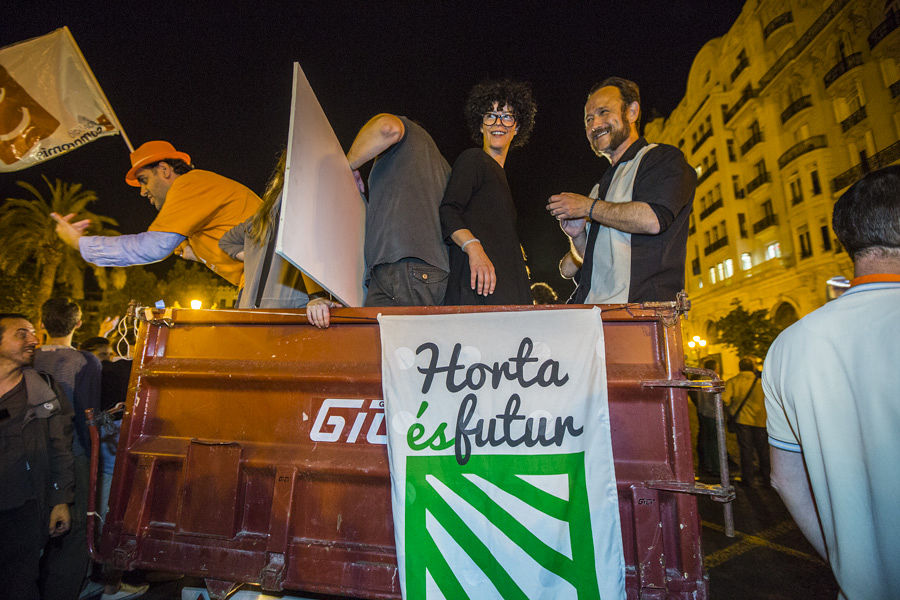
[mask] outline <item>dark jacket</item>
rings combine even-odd
[[[50,510],[55,505],[72,503],[74,498],[74,469],[72,452],[73,420],[73,410],[64,393],[60,390],[51,377],[32,368],[24,368],[23,373],[26,389],[27,407],[22,430],[26,457],[31,471],[33,488],[45,521],[49,519]]]

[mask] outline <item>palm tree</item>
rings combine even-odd
[[[82,184],[64,183],[57,178],[53,184],[46,176],[42,176],[50,191],[46,198],[34,185],[19,180],[16,184],[31,193],[32,199],[7,198],[0,208],[0,237],[4,242],[4,247],[0,255],[0,270],[8,274],[15,274],[26,268],[31,269],[37,285],[34,301],[37,308],[53,295],[55,283],[61,282],[68,286],[75,298],[83,297],[84,272],[89,266],[76,251],[68,247],[55,233],[56,222],[49,216],[52,211],[62,215],[74,213],[77,220],[91,219],[90,234],[116,235],[116,231],[105,227],[118,225],[114,219],[89,212],[85,208],[97,199],[96,193],[90,190],[82,190]]]

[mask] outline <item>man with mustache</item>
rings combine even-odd
[[[65,395],[49,378],[32,368],[38,341],[33,326],[24,315],[13,313],[0,313],[0,482],[0,596],[25,600],[36,600],[40,597],[38,579],[41,551],[48,537],[62,536],[69,531],[71,520],[69,505],[73,500],[73,484],[74,480],[72,448],[73,410]]]
[[[586,135],[593,150],[610,161],[610,166],[588,196],[566,192],[551,196],[546,209],[560,221],[561,228],[570,237],[570,251],[559,264],[562,276],[573,277],[578,264],[582,265],[577,274],[577,288],[568,302],[579,304],[617,303],[673,300],[683,287],[687,236],[697,176],[677,147],[661,144],[649,144],[638,132],[641,111],[638,85],[626,79],[611,76],[593,87],[585,104],[584,120]]]

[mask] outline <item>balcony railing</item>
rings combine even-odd
[[[700,213],[699,217],[701,221],[723,206],[723,201],[721,197],[711,204]]]
[[[886,19],[873,30],[868,37],[868,41],[870,49],[874,49],[882,40],[900,25],[900,16],[895,9],[891,9],[891,11],[887,14]]]
[[[892,84],[891,84],[890,88],[891,98],[897,98],[900,94],[900,79]]]
[[[732,72],[730,76],[730,79],[732,83],[734,82],[743,70],[749,66],[749,60],[745,58],[741,59],[736,67]]]
[[[765,27],[763,33],[764,40],[768,38],[774,31],[788,24],[793,22],[792,12],[788,11],[776,17],[769,23]]]
[[[831,184],[834,193],[850,185],[864,176],[868,172],[887,166],[900,159],[900,141],[898,141],[872,156],[864,162],[860,162],[844,172],[833,178]]]
[[[862,65],[862,54],[858,52],[848,56],[842,57],[840,61],[830,69],[823,78],[826,89],[840,77],[851,69]]]
[[[839,13],[851,0],[834,0],[829,6],[801,36],[794,45],[782,54],[759,81],[759,89],[761,90],[767,87],[771,82],[785,67],[788,63],[799,55]]]
[[[865,106],[862,106],[856,111],[848,117],[841,122],[841,127],[843,132],[847,131],[855,125],[865,119],[867,115]]]
[[[754,235],[759,233],[764,230],[770,227],[778,224],[778,219],[776,214],[768,214],[753,224],[753,229]]]
[[[718,170],[718,163],[716,162],[711,165],[699,176],[697,181],[697,185],[699,185],[715,172]]]
[[[793,116],[803,109],[808,108],[812,106],[811,95],[806,95],[799,98],[790,104],[781,114],[781,121],[783,125]]]
[[[825,135],[816,135],[808,138],[794,145],[781,155],[778,160],[779,168],[783,169],[788,164],[800,156],[817,149],[827,147],[827,139]]]
[[[704,248],[704,255],[707,256],[713,252],[728,245],[728,236],[726,235],[713,242],[709,245]]]
[[[694,145],[691,151],[692,154],[696,153],[697,151],[702,145],[705,141],[711,137],[713,133],[712,127],[704,132]]]
[[[760,174],[746,185],[746,192],[748,195],[764,184],[771,182],[771,176],[769,172],[764,172]]]
[[[761,131],[756,131],[740,148],[742,157],[746,155],[752,147],[763,141],[763,136]]]
[[[740,109],[748,100],[757,96],[757,91],[750,86],[748,86],[744,91],[740,97],[731,108],[723,111],[723,118],[726,123],[731,120]]]

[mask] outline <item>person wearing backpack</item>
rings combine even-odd
[[[745,357],[739,360],[739,374],[726,381],[725,390],[722,397],[723,402],[729,415],[729,421],[733,423],[739,446],[742,483],[751,487],[768,486],[770,481],[770,464],[766,423],[765,397],[752,359]],[[758,462],[758,469],[755,464],[754,457]]]

